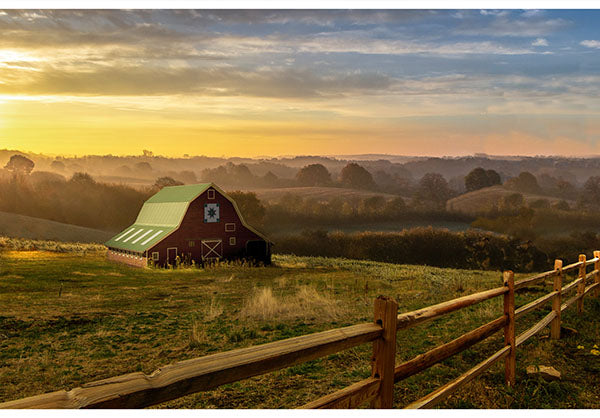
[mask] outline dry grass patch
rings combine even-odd
[[[207,344],[212,340],[208,336],[207,332],[202,323],[198,321],[193,321],[192,328],[190,334],[189,348],[197,348],[203,345]]]
[[[206,321],[211,321],[217,318],[223,314],[224,308],[222,304],[213,297],[211,300],[209,305],[205,307],[203,314],[203,319]]]
[[[277,296],[273,294],[273,290],[269,287],[260,288],[255,290],[253,295],[249,298],[240,312],[240,316],[244,318],[267,320],[271,320],[276,319],[281,320],[302,318],[307,319],[318,317],[325,320],[335,320],[340,318],[346,310],[341,307],[339,302],[330,295],[320,293],[314,286],[303,285],[298,287],[294,295],[286,296]]]

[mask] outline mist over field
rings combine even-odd
[[[441,158],[374,155],[335,157],[307,156],[263,158],[259,159],[192,156],[173,158],[158,156],[147,150],[136,156],[99,156],[63,157],[4,150],[0,152],[0,206],[2,235],[31,238],[67,240],[76,236],[69,226],[92,228],[83,241],[92,241],[118,231],[133,223],[144,201],[164,186],[213,182],[227,191],[238,203],[245,219],[252,225],[268,234],[277,244],[274,251],[302,255],[324,255],[384,261],[425,263],[430,265],[490,268],[509,268],[531,271],[541,267],[554,257],[575,255],[583,248],[600,243],[600,221],[594,213],[600,206],[600,158],[470,156]],[[402,243],[380,247],[384,236]],[[475,257],[478,242],[486,242],[484,252]],[[34,222],[11,218],[12,214],[30,217]],[[317,248],[310,243],[316,240],[325,244]],[[18,224],[30,226],[19,234]],[[449,239],[462,244],[444,244]],[[426,256],[437,252],[437,259]],[[45,225],[44,220],[55,222]]]

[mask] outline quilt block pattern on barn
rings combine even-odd
[[[136,266],[176,264],[178,262],[188,262],[203,263],[210,261],[225,259],[247,258],[269,264],[271,260],[271,251],[272,243],[262,234],[245,222],[234,200],[213,183],[165,187],[146,201],[141,209],[135,222],[105,243],[108,248],[108,259]]]

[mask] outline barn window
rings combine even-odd
[[[208,197],[208,199],[215,199],[215,190],[213,189],[209,189],[207,193]]]
[[[232,245],[236,245],[236,237],[230,237],[229,240],[229,244]]]
[[[190,240],[188,244],[190,246],[188,247],[193,247],[195,246],[195,242],[192,240]]]
[[[157,261],[159,260],[159,252],[152,252],[152,260]]]
[[[228,232],[234,232],[236,229],[236,224],[234,223],[226,223],[225,226],[225,231]]]

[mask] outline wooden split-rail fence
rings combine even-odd
[[[600,287],[600,251],[594,251],[594,258],[587,260],[585,255],[580,255],[578,262],[565,266],[560,259],[555,261],[554,269],[516,282],[511,271],[503,272],[503,286],[398,315],[396,301],[383,297],[376,298],[374,306],[374,322],[355,325],[192,359],[165,366],[148,375],[138,372],[89,383],[68,391],[63,390],[12,401],[0,404],[0,408],[143,408],[194,393],[213,389],[226,384],[302,363],[366,343],[373,343],[372,376],[307,404],[301,408],[354,408],[369,402],[372,408],[393,408],[394,383],[423,371],[489,337],[500,330],[504,331],[504,345],[492,355],[455,379],[422,398],[408,405],[407,408],[426,408],[434,406],[499,361],[504,360],[506,385],[515,386],[516,348],[550,324],[550,338],[559,339],[561,331],[561,313],[576,302],[579,314],[583,313],[584,297],[593,290],[597,298]],[[496,319],[441,345],[400,364],[395,364],[397,331],[409,328],[472,305],[500,296],[504,297],[503,314]],[[553,291],[519,308],[515,308],[515,291],[543,282],[553,277]],[[518,336],[514,333],[516,321],[527,313],[540,308],[550,301],[553,308],[543,319]],[[577,278],[566,285],[562,284],[565,273],[577,269]],[[594,270],[586,272],[591,264]],[[567,297],[575,289],[575,295]]]

